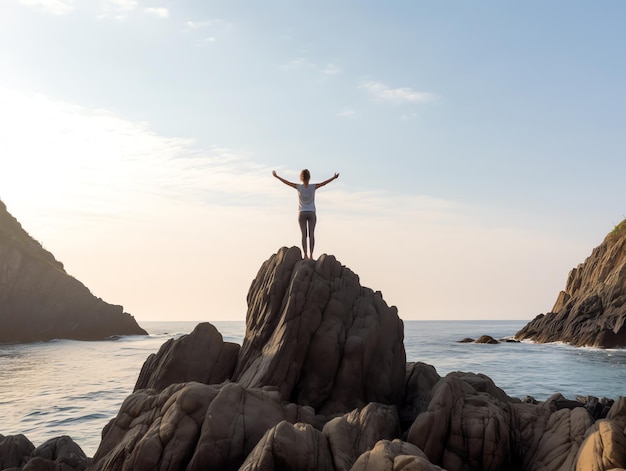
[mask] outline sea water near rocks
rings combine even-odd
[[[94,454],[99,443],[102,429],[117,413],[122,402],[132,392],[142,365],[149,354],[155,353],[166,340],[190,332],[198,322],[142,322],[142,326],[151,335],[121,337],[114,340],[87,342],[63,340],[0,346],[0,435],[23,433],[37,446],[48,439],[62,435],[70,435],[90,457]],[[485,374],[511,396],[523,398],[526,394],[543,401],[556,391],[570,399],[583,395],[613,398],[626,395],[626,350],[576,348],[561,344],[503,343],[496,345],[458,343],[460,339],[486,334],[498,339],[514,335],[528,321],[405,321],[405,347],[408,361],[420,361],[433,365],[441,376],[453,371],[466,371]],[[241,344],[245,331],[245,322],[213,322],[226,340]]]

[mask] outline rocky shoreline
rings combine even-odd
[[[327,254],[315,261],[302,259],[298,247],[282,248],[262,265],[249,290],[245,338],[242,345],[225,342],[213,324],[201,323],[188,335],[167,342],[144,362],[133,393],[125,400],[116,417],[104,428],[98,450],[90,460],[69,437],[56,438],[36,449],[22,436],[0,437],[0,469],[43,470],[135,470],[144,469],[185,470],[337,470],[559,471],[563,470],[598,471],[623,469],[626,465],[626,398],[602,399],[587,397],[568,399],[557,393],[544,402],[509,397],[485,375],[459,371],[441,377],[430,364],[406,361],[403,325],[395,307],[386,305],[381,293],[361,286],[357,275]]]

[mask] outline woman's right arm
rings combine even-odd
[[[278,179],[285,184],[295,189],[297,187],[296,183],[294,183],[284,179],[277,174],[276,171],[272,171],[272,175],[276,178]]]

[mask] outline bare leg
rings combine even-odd
[[[300,212],[299,215],[298,220],[301,232],[302,240],[301,239],[304,257],[304,259],[308,258],[307,251],[307,218],[305,212]]]
[[[314,234],[316,223],[316,214],[314,211],[310,217],[309,216],[308,223],[308,230],[310,250],[310,258],[313,258],[313,254],[315,242],[315,238]]]

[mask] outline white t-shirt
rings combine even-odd
[[[311,211],[315,212],[315,196],[316,184],[309,184],[307,187],[303,184],[297,184],[296,187],[298,192],[299,208],[299,212],[306,211]]]

